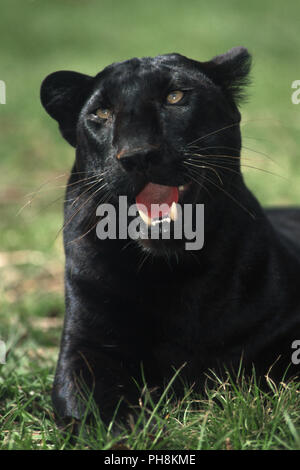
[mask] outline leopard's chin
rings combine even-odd
[[[177,240],[173,239],[167,240],[161,239],[157,240],[149,239],[139,239],[137,242],[141,249],[155,256],[170,256],[182,253],[185,251],[185,244],[184,240]]]

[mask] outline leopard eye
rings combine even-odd
[[[108,109],[103,109],[99,108],[96,112],[96,114],[99,118],[104,119],[108,119],[112,114],[110,110]]]
[[[183,98],[184,94],[182,91],[177,90],[170,93],[167,97],[167,102],[170,104],[175,104],[179,102]]]

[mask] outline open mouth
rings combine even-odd
[[[145,223],[149,226],[153,226],[167,222],[176,221],[178,217],[177,203],[181,201],[183,195],[188,188],[190,183],[176,187],[177,186],[168,186],[151,183],[148,183],[136,197],[136,205],[140,216]]]

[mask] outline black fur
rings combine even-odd
[[[91,388],[103,418],[109,420],[121,396],[125,403],[137,404],[138,391],[133,378],[141,383],[141,363],[149,386],[162,386],[184,362],[181,377],[201,390],[208,368],[222,373],[224,366],[236,371],[242,358],[247,371],[255,364],[257,374],[263,376],[273,364],[271,375],[279,381],[288,366],[287,378],[299,373],[299,365],[291,364],[292,342],[300,337],[300,213],[298,209],[265,211],[244,184],[239,162],[241,144],[239,103],[248,79],[250,56],[246,48],[236,48],[207,62],[197,62],[177,54],[131,60],[111,65],[94,77],[66,71],[57,72],[45,78],[41,90],[42,104],[51,116],[58,121],[61,132],[70,144],[76,147],[76,158],[66,194],[64,239],[66,258],[65,284],[66,290],[66,316],[53,392],[54,407],[60,416],[80,418],[82,412],[77,396],[81,379]],[[129,205],[148,182],[172,186],[191,183],[181,202],[205,204],[205,244],[202,250],[191,253],[183,249],[184,240],[156,241],[98,240],[94,231],[96,206],[106,199],[116,205],[119,195],[127,195]],[[174,90],[184,91],[183,99],[175,105],[168,104],[165,97]],[[95,117],[97,108],[112,110],[111,118],[105,120]]]

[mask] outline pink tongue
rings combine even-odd
[[[142,191],[137,195],[136,200],[136,204],[138,209],[144,212],[144,208],[140,205],[144,205],[147,209],[149,217],[154,218],[162,217],[169,214],[173,202],[177,203],[179,198],[178,188],[169,186],[160,185],[152,183],[148,183]],[[163,209],[164,210],[159,210],[158,205],[162,204],[169,206]],[[154,207],[150,205],[157,205]]]

